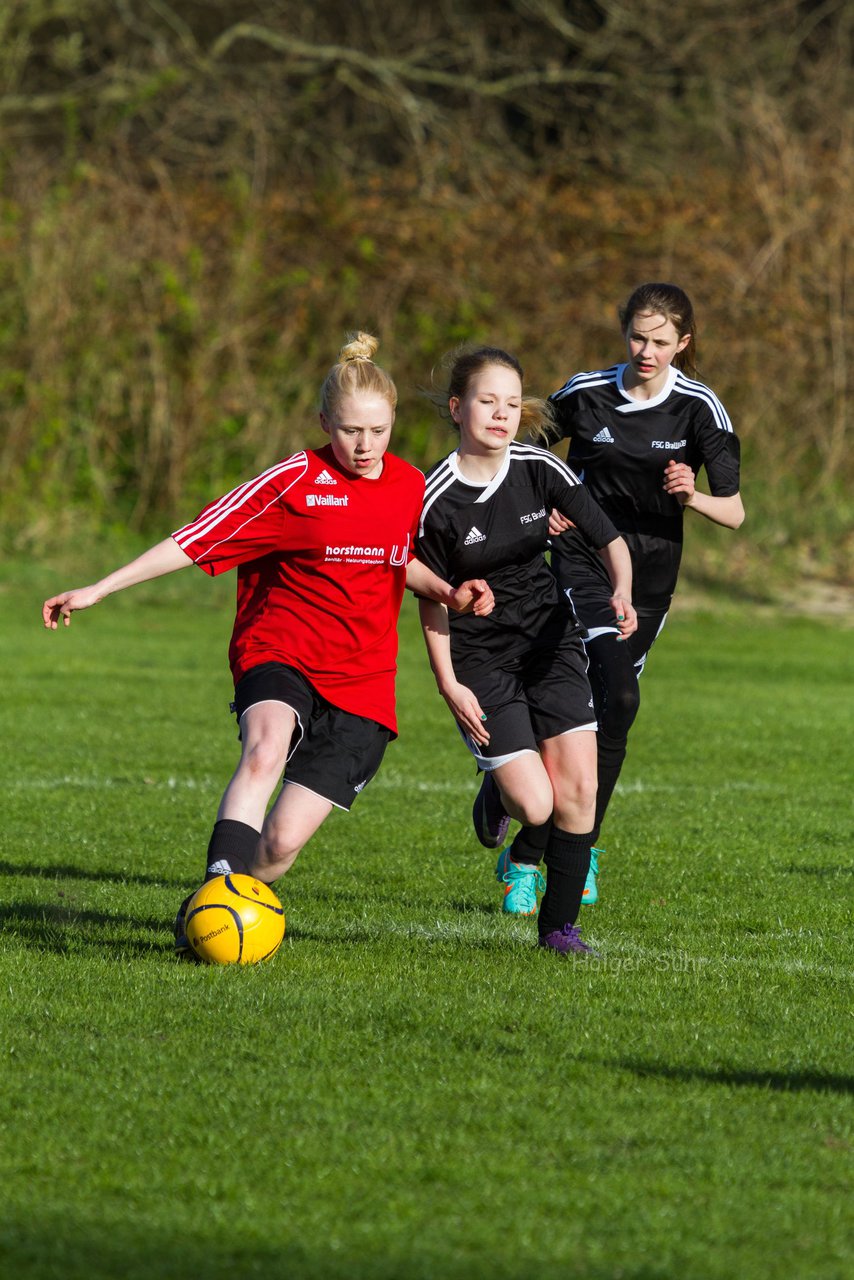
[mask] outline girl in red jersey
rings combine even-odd
[[[372,359],[377,340],[361,332],[344,347],[322,386],[320,421],[330,440],[322,449],[300,451],[207,506],[195,519],[133,561],[88,587],[63,592],[45,601],[42,620],[50,630],[114,592],[194,564],[212,575],[237,567],[237,611],[229,652],[242,747],[240,762],[223,795],[207,853],[206,878],[229,872],[249,873],[270,884],[286,871],[334,806],[346,810],[378,770],[388,741],[396,735],[394,684],[397,649],[397,620],[405,586],[456,610],[485,614],[492,608],[491,592],[480,579],[452,588],[413,556],[412,549],[424,491],[424,477],[418,470],[387,451],[397,403],[395,383]],[[178,952],[186,951],[180,910],[175,935]],[[268,814],[266,806],[285,772],[282,788]]]

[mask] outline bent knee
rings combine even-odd
[[[633,687],[625,687],[615,691],[611,691],[599,714],[599,726],[609,737],[618,738],[626,736],[634,721],[638,712],[640,703],[640,694],[636,683]]]
[[[562,812],[568,808],[585,808],[595,804],[597,792],[597,779],[595,770],[594,771],[575,772],[570,777],[562,779],[555,793],[555,814]]]
[[[551,784],[544,776],[544,785],[535,785],[528,788],[524,793],[505,798],[505,806],[512,817],[526,826],[539,826],[548,821],[551,816],[554,804],[554,799]]]
[[[287,759],[287,751],[283,745],[271,739],[264,739],[248,748],[243,754],[242,765],[256,778],[278,778],[283,774]]]
[[[551,796],[547,802],[543,801],[537,803],[527,802],[516,806],[517,813],[512,815],[525,826],[539,826],[548,821],[552,814],[553,804]]]
[[[302,845],[288,838],[287,833],[265,827],[256,853],[256,867],[265,874],[261,877],[274,879],[286,872],[298,856]]]

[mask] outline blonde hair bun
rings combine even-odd
[[[358,361],[371,361],[378,349],[380,342],[372,335],[363,331],[360,331],[352,335],[348,335],[348,340],[339,353],[339,363],[346,363]]]
[[[394,412],[397,404],[397,391],[392,379],[381,367],[373,362],[373,357],[379,346],[379,340],[365,331],[347,334],[347,341],[340,351],[338,361],[329,371],[322,385],[320,395],[320,411],[328,419],[335,420],[343,398],[353,395],[378,395],[385,399]]]

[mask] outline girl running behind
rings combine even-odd
[[[639,680],[652,645],[664,625],[676,585],[682,551],[684,511],[691,511],[727,528],[738,528],[745,516],[739,489],[739,442],[724,407],[711,389],[695,379],[695,322],[691,301],[680,287],[666,283],[648,283],[635,289],[619,313],[626,353],[625,362],[598,371],[578,373],[551,397],[555,421],[548,433],[550,442],[569,438],[568,462],[626,540],[632,560],[634,601],[639,627],[626,645],[614,623],[609,603],[610,585],[599,560],[572,529],[555,539],[550,562],[562,586],[571,593],[573,608],[582,623],[598,720],[598,791],[593,836],[594,847],[626,755],[628,734],[640,706]],[[599,896],[596,875],[600,850],[594,848],[583,902],[593,905]],[[696,488],[697,474],[705,467],[710,493]]]

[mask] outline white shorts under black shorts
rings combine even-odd
[[[490,770],[526,751],[537,751],[541,741],[579,730],[597,730],[591,687],[587,674],[588,661],[581,642],[574,638],[554,649],[542,650],[503,665],[460,671],[457,678],[474,692],[486,717],[484,724],[490,736],[489,744],[481,748],[463,733],[464,740],[482,769]]]
[[[373,720],[338,708],[323,698],[303,675],[294,668],[278,663],[265,663],[251,669],[237,684],[231,708],[239,720],[250,707],[266,701],[282,702],[295,712],[297,723],[291,740],[283,782],[303,787],[345,810],[349,810],[354,800],[377,773],[393,731]]]

